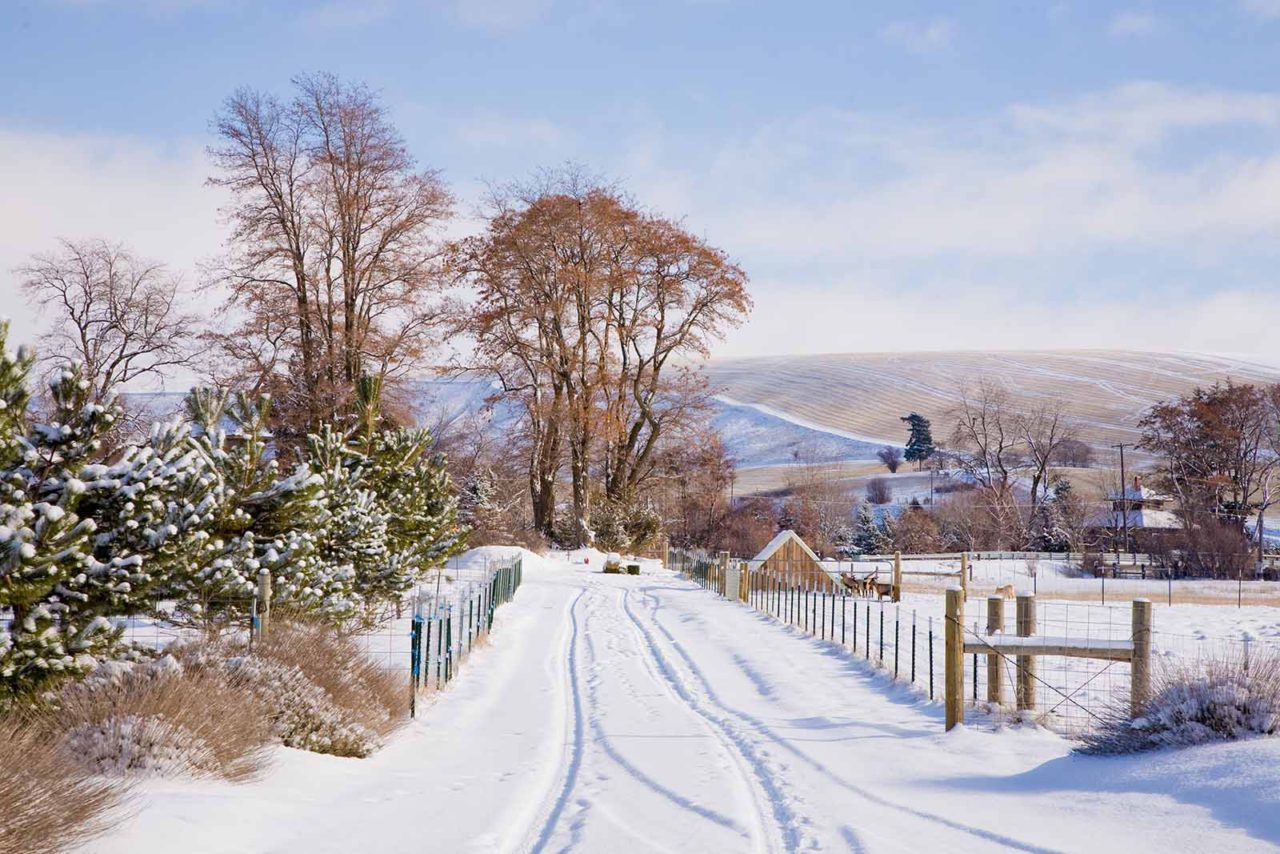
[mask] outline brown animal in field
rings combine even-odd
[[[886,582],[872,581],[875,595],[878,600],[886,597],[893,598],[894,586],[892,582]]]
[[[848,591],[854,595],[860,597],[869,598],[876,595],[876,588],[877,584],[874,574],[859,577],[848,574],[842,575],[842,582]]]
[[[1016,592],[1014,584],[1007,584],[996,588],[996,594],[1006,599],[1016,599]]]

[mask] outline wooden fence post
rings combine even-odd
[[[751,588],[750,569],[747,561],[744,560],[739,563],[739,592],[741,601],[747,604],[750,600]]]
[[[957,587],[950,587],[946,593],[944,680],[945,727],[948,731],[964,721],[963,638],[963,591]]]
[[[1151,602],[1146,599],[1134,599],[1132,605],[1132,631],[1133,653],[1131,663],[1131,713],[1134,718],[1139,716],[1150,695],[1152,612]]]
[[[1017,673],[1016,700],[1017,709],[1031,711],[1035,710],[1035,673],[1036,669],[1034,656],[1020,655],[1017,658]],[[1019,594],[1016,599],[1016,628],[1018,637],[1033,637],[1036,631],[1036,609],[1035,596],[1030,594]]]
[[[1003,702],[1001,656],[994,652],[989,652],[986,657],[987,663],[987,702],[998,705]],[[1004,596],[988,596],[986,634],[990,636],[1002,633],[1004,626]]]
[[[895,551],[894,556],[894,560],[892,592],[892,601],[896,603],[901,601],[902,569],[902,561],[900,551]]]
[[[717,577],[717,592],[722,596],[726,595],[726,591],[725,587],[727,580],[730,553],[722,550],[719,554],[719,559]]]
[[[967,602],[969,567],[969,560],[967,552],[961,552],[960,575],[960,583],[963,599]]]
[[[259,570],[257,581],[257,593],[259,601],[259,633],[265,637],[269,629],[272,589],[269,569],[263,568]]]

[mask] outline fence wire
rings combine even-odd
[[[873,664],[893,679],[911,684],[931,699],[942,700],[944,681],[944,588],[959,581],[944,565],[923,589],[911,590],[911,571],[904,562],[902,598],[898,603],[881,596],[855,596],[839,580],[841,574],[814,570],[811,562],[776,561],[765,564],[729,560],[703,552],[670,551],[671,567],[709,590],[744,603],[808,635],[832,643]],[[1082,736],[1098,727],[1117,710],[1129,709],[1132,675],[1130,662],[1054,655],[1033,657],[1029,710],[1018,711],[1018,658],[995,652],[963,655],[966,707],[999,718],[1029,718],[1068,736]],[[1034,636],[1092,647],[1122,646],[1133,642],[1133,608],[1127,600],[1123,605],[1073,601],[1049,601],[1035,600]],[[1280,637],[1220,636],[1162,631],[1157,617],[1153,618],[1152,641],[1155,664],[1178,662],[1192,666],[1280,653]],[[994,634],[1009,636],[1018,634],[1015,598],[1000,596],[1000,605],[991,604],[989,593],[971,589],[962,615],[965,642],[980,642]],[[854,563],[850,578],[890,579],[891,570]],[[990,700],[993,676],[1000,680],[1000,703]],[[1003,618],[988,625],[991,607],[999,607]]]

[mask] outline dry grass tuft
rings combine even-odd
[[[0,720],[0,851],[39,854],[61,851],[91,840],[122,816],[125,787],[119,782],[93,776],[61,748],[57,740],[41,728],[22,724],[15,720]]]
[[[251,695],[239,690],[225,674],[214,668],[181,665],[170,656],[158,662],[107,672],[65,690],[51,720],[66,747],[88,770],[108,776],[193,776],[243,780],[251,777],[263,767],[272,733],[260,703]]]
[[[335,633],[331,627],[319,623],[278,620],[267,637],[259,640],[251,651],[241,644],[224,642],[198,651],[198,658],[206,664],[220,667],[234,683],[258,698],[265,707],[277,737],[287,746],[340,756],[365,757],[381,746],[384,740],[408,715],[407,685],[369,659],[352,639]]]
[[[1230,656],[1190,663],[1162,663],[1156,671],[1151,697],[1137,718],[1130,720],[1128,707],[1110,710],[1104,725],[1086,736],[1082,752],[1098,754],[1132,753],[1145,750],[1280,735],[1280,656],[1255,654],[1249,657]]]

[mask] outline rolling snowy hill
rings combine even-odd
[[[1085,440],[1099,446],[1136,439],[1138,419],[1154,402],[1218,381],[1265,383],[1280,382],[1279,368],[1214,356],[1113,350],[1065,351],[1048,350],[1019,352],[957,352],[873,353],[714,359],[707,368],[713,387],[735,405],[760,407],[794,424],[862,439],[874,445],[903,442],[906,430],[898,418],[914,410],[935,421],[935,438],[944,438],[939,428],[965,388],[986,380],[1004,387],[1017,404],[1027,406],[1060,401],[1082,426]]]

